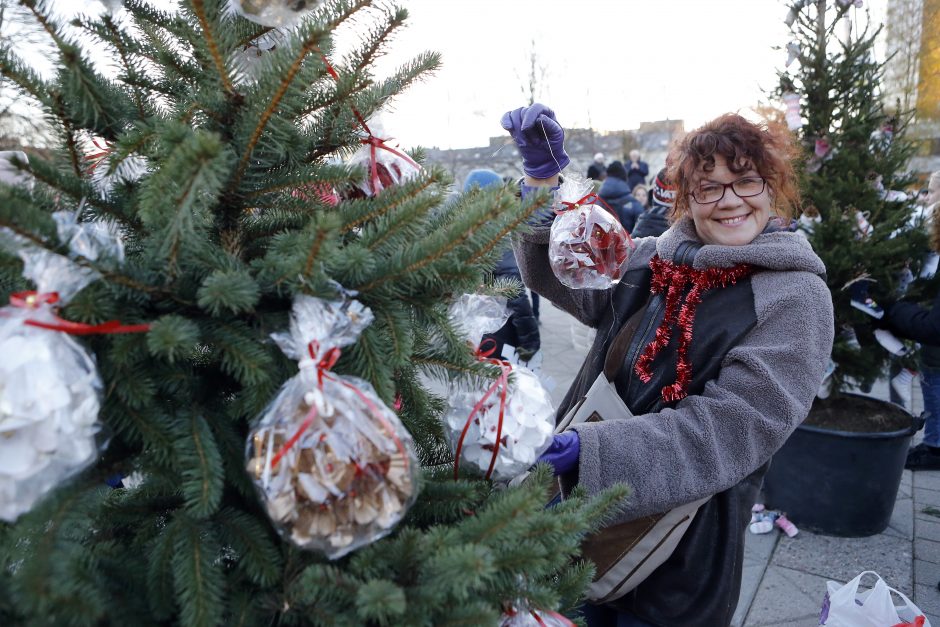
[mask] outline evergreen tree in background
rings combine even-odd
[[[113,437],[95,465],[54,492],[14,524],[0,523],[0,625],[495,625],[505,604],[525,597],[537,608],[572,608],[591,575],[590,565],[572,560],[582,538],[625,493],[619,489],[591,500],[577,494],[552,510],[543,509],[549,475],[542,466],[522,489],[504,489],[470,475],[453,480],[453,461],[439,422],[443,402],[421,386],[421,375],[494,378],[493,369],[479,363],[446,318],[451,298],[477,289],[501,253],[506,234],[523,226],[538,204],[521,204],[509,187],[468,194],[440,211],[450,180],[436,167],[373,197],[345,200],[334,206],[304,189],[351,189],[366,173],[341,164],[361,143],[360,112],[366,119],[439,63],[436,54],[423,54],[382,80],[369,71],[407,12],[366,0],[331,1],[292,27],[253,69],[244,65],[244,48],[270,30],[228,13],[222,0],[189,0],[167,13],[139,0],[127,0],[119,14],[75,20],[82,38],[56,21],[47,2],[22,0],[56,45],[56,74],[48,81],[30,68],[9,40],[0,49],[2,79],[41,106],[59,138],[51,159],[31,154],[29,164],[18,163],[36,182],[32,191],[0,185],[0,225],[48,251],[64,254],[51,213],[79,209],[81,221],[104,219],[118,225],[126,243],[126,262],[118,270],[82,261],[102,274],[59,313],[77,322],[152,322],[150,332],[80,338],[94,353],[105,386],[100,418]],[[292,546],[273,530],[245,469],[245,441],[250,425],[297,367],[268,337],[286,328],[293,296],[300,293],[335,300],[337,282],[373,310],[376,319],[341,357],[333,370],[367,379],[388,406],[400,395],[400,416],[414,439],[425,474],[419,500],[392,534],[333,563]],[[146,158],[146,169],[138,179],[119,181],[107,195],[92,185],[87,159],[91,139],[107,146],[112,171],[125,160]],[[18,257],[6,251],[1,256],[3,302],[16,290],[28,289]],[[350,53],[335,59],[333,35],[353,22],[360,41]],[[109,53],[118,71],[113,79],[102,74],[82,46]],[[136,487],[109,489],[106,478],[136,472],[143,480]]]
[[[853,285],[861,281],[873,300],[896,300],[907,268],[915,278],[928,249],[926,232],[914,214],[914,194],[896,195],[891,190],[907,190],[914,180],[905,169],[914,148],[904,135],[910,115],[902,110],[887,111],[879,92],[885,65],[875,59],[874,48],[880,29],[863,28],[847,37],[847,23],[854,15],[857,26],[861,14],[851,1],[799,0],[791,6],[793,40],[788,48],[798,55],[790,70],[780,73],[779,95],[797,94],[803,123],[798,133],[803,145],[802,182],[804,220],[817,210],[821,221],[812,226],[808,237],[827,267],[827,283],[832,293],[837,331],[832,359],[839,365],[833,375],[833,390],[841,391],[852,385],[867,389],[884,372],[891,354],[879,345],[873,335],[873,317],[852,306]],[[911,298],[923,281],[914,283],[906,297]],[[788,116],[791,129],[795,127],[793,109]]]

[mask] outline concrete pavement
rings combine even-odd
[[[893,587],[908,595],[924,611],[934,627],[940,627],[940,592],[937,587],[940,577],[940,472],[910,471],[905,470],[890,526],[882,534],[865,538],[835,538],[802,531],[792,539],[775,529],[764,535],[747,534],[743,581],[737,610],[732,624],[736,627],[816,627],[819,623],[819,613],[828,580],[846,583],[864,570],[875,570]],[[591,331],[542,298],[540,312],[543,360],[540,374],[557,407],[577,372],[590,345]],[[888,398],[887,381],[876,384],[871,394],[880,398]],[[913,409],[917,414],[922,410],[920,390],[915,382]]]

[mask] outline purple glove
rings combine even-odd
[[[537,462],[546,462],[554,466],[554,475],[564,474],[576,468],[578,464],[580,448],[580,440],[577,432],[572,430],[555,435],[551,444],[547,450],[538,458]]]
[[[501,117],[501,126],[510,133],[518,148],[523,161],[523,169],[526,174],[534,178],[545,179],[557,174],[571,162],[564,149],[564,130],[556,121],[554,112],[543,104],[535,103],[528,107],[522,107],[506,113]]]

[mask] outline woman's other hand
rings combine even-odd
[[[551,464],[554,468],[554,475],[565,474],[576,468],[578,464],[580,448],[580,440],[576,431],[567,431],[555,435],[549,448],[538,458],[537,462],[543,462]]]

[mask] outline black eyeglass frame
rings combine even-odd
[[[696,198],[694,189],[688,194],[699,204],[713,204],[722,200],[729,186],[735,194],[740,198],[749,198],[759,195],[765,191],[767,182],[765,177],[757,176],[746,176],[727,184],[712,182],[715,185],[720,185],[723,187],[721,195],[717,199],[710,201],[701,201]],[[734,185],[746,179],[759,179],[762,184],[761,188],[758,192],[751,194],[740,194],[734,189]]]

